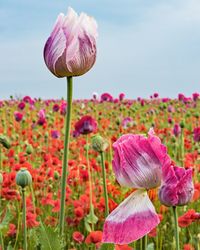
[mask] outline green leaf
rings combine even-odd
[[[109,243],[105,243],[101,245],[100,250],[114,250],[115,248],[114,244]]]
[[[41,246],[41,249],[46,250],[61,250],[63,248],[61,242],[60,237],[59,239],[59,234],[56,232],[55,232],[53,228],[43,225],[43,224],[41,221],[40,223],[41,226],[40,226],[37,231],[38,232],[37,237],[38,235],[39,242]]]
[[[6,213],[1,223],[0,224],[0,231],[2,232],[6,230],[7,230],[7,228],[9,224],[13,217],[12,213],[11,212],[9,206],[6,211]]]

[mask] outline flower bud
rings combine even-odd
[[[32,177],[30,173],[27,169],[20,169],[17,174],[16,177],[16,184],[22,187],[22,188],[26,188],[25,187],[30,185],[32,182]]]
[[[8,137],[4,135],[0,135],[0,144],[2,144],[5,148],[9,149],[11,147],[11,143]]]
[[[32,145],[28,144],[26,148],[26,153],[29,155],[33,153],[33,149]]]
[[[92,148],[96,151],[100,153],[105,151],[108,147],[109,146],[108,141],[104,139],[104,138],[99,135],[96,135],[92,137]]]

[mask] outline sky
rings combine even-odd
[[[79,99],[90,98],[93,92],[101,93],[108,92],[117,98],[119,93],[124,92],[127,98],[148,97],[156,91],[163,97],[176,97],[178,93],[183,93],[188,96],[195,92],[200,92],[200,0],[194,0],[101,0],[12,0],[0,0],[0,53],[1,57],[0,66],[0,99],[5,99],[12,95],[18,97],[25,95],[44,98],[57,98],[66,97],[66,78],[56,78],[47,68],[43,59],[43,50],[45,43],[49,36],[59,13],[66,13],[69,6],[79,13],[84,12],[94,17],[98,23],[97,60],[94,66],[89,72],[82,76],[74,78],[74,98]]]

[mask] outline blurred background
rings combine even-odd
[[[66,14],[69,5],[77,12],[85,12],[97,19],[99,30],[97,62],[90,72],[83,76],[74,79],[74,98],[90,98],[93,92],[101,93],[108,92],[115,96],[124,91],[127,98],[148,97],[156,91],[163,97],[175,97],[181,92],[188,96],[195,92],[200,92],[200,0],[194,0],[122,0],[86,0],[82,1],[78,0],[69,1],[59,0],[0,0],[0,53],[1,57],[0,68],[0,99],[9,98],[10,95],[17,96],[29,95],[33,97],[52,98],[66,97],[66,82],[64,78],[58,79],[51,74],[46,67],[43,58],[43,47],[52,30],[58,14],[62,12]]]

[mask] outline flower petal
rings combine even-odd
[[[128,244],[142,237],[148,233],[159,224],[160,221],[158,216],[153,205],[148,196],[146,190],[138,190],[134,192],[127,198],[114,210],[112,212],[106,219],[104,226],[103,235],[103,242],[109,243],[122,244]]]

